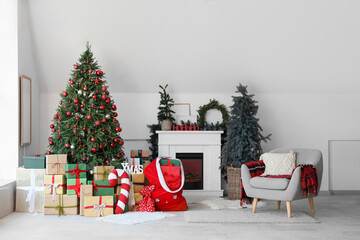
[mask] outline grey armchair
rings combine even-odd
[[[280,210],[281,201],[286,201],[287,212],[289,219],[291,216],[291,202],[300,199],[308,198],[312,213],[315,213],[313,198],[314,195],[310,195],[305,198],[302,194],[302,189],[300,181],[301,174],[301,170],[299,167],[294,171],[291,179],[279,178],[269,178],[257,177],[251,178],[249,170],[246,165],[241,165],[241,177],[245,191],[248,197],[254,198],[252,212],[255,213],[258,200],[261,199],[277,200],[277,206]],[[303,164],[311,164],[316,168],[318,177],[318,193],[320,188],[323,170],[323,163],[321,151],[313,149],[296,149],[290,148],[288,149],[276,149],[270,152],[273,153],[288,153],[293,149],[296,153],[296,165]]]

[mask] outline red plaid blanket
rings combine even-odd
[[[313,194],[317,195],[318,182],[317,173],[316,169],[310,164],[305,165],[301,164],[296,167],[293,171],[291,175],[267,175],[261,177],[274,178],[286,178],[291,179],[293,173],[297,167],[301,167],[301,176],[300,180],[302,188],[302,193],[305,198],[308,194]],[[251,178],[259,176],[264,172],[265,168],[265,164],[261,161],[255,161],[253,162],[245,163],[246,166],[248,166]],[[243,186],[242,179],[241,181],[241,192],[240,205],[243,206],[243,204],[250,204],[251,199],[247,196]]]
[[[265,170],[265,165],[263,161],[262,160],[260,161],[255,161],[243,164],[246,165],[249,169],[249,170],[251,178],[258,176],[260,176]],[[241,191],[240,200],[240,204],[242,207],[244,203],[246,204],[250,204],[250,198],[246,194],[243,184],[242,179],[241,180]]]

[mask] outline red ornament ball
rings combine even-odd
[[[101,122],[106,123],[107,120],[105,118],[101,120],[103,121]]]
[[[74,103],[76,104],[80,101],[78,99],[74,99]]]
[[[119,140],[120,139],[116,138],[115,137],[114,142],[118,142]]]
[[[75,128],[78,126],[74,125],[72,126]]]
[[[121,158],[121,155],[119,154],[118,153],[117,158]]]
[[[104,109],[104,106],[102,105],[100,105],[99,109],[102,110]]]
[[[114,116],[115,117],[119,116],[118,115],[115,111]]]
[[[86,161],[86,158],[85,157],[81,160]]]
[[[113,122],[116,122],[117,121],[114,117],[113,120]]]
[[[91,141],[94,142],[95,142],[95,138],[91,138]]]
[[[47,155],[51,155],[51,152],[49,151],[48,150]]]
[[[94,105],[92,103],[91,108],[94,108]]]
[[[122,146],[124,143],[123,139],[122,141],[121,139],[119,142],[119,146],[120,144]]]
[[[67,92],[63,92],[62,95],[65,97],[68,95]]]
[[[50,140],[49,145],[53,145],[53,141],[51,141]]]
[[[99,70],[95,72],[97,73],[96,74],[99,76],[103,75],[103,71]]]
[[[66,143],[65,146],[67,148],[71,147],[70,146],[70,144]]]
[[[54,124],[52,124],[51,123],[50,128],[54,128]]]
[[[124,155],[124,152],[121,152],[121,155]]]
[[[59,133],[62,131],[60,129],[56,131]]]
[[[59,102],[60,106],[62,104],[62,100],[60,100]]]
[[[103,90],[105,92],[107,89],[104,85],[102,88],[102,92]]]
[[[84,74],[86,71],[87,70],[84,70]]]
[[[95,125],[98,126],[100,125],[100,121],[96,120],[98,121],[95,121]]]
[[[76,79],[77,79],[77,76],[73,77]]]
[[[68,129],[70,126],[67,126]]]
[[[70,116],[71,114],[71,112],[69,110],[66,114],[68,115],[66,116]]]
[[[105,132],[105,129],[100,130],[103,132]]]
[[[61,139],[61,135],[60,136],[59,134],[58,139]]]
[[[103,147],[103,145],[100,144],[99,147],[101,150]]]
[[[79,106],[82,108],[85,106],[82,104]]]
[[[50,137],[49,136],[48,141],[51,141],[52,139],[52,137]]]
[[[85,91],[89,90],[88,89],[88,87],[86,86],[82,89]]]
[[[58,118],[58,115],[55,114],[54,117],[55,119]]]
[[[74,69],[78,69],[78,65],[74,65]]]
[[[109,144],[112,146],[110,147],[114,147],[114,143]]]
[[[91,120],[92,118],[91,114],[90,116],[89,114],[87,117],[88,120]]]
[[[55,132],[57,130],[53,129],[52,128],[52,132]]]
[[[122,130],[122,128],[120,128],[119,131],[120,133]]]
[[[91,150],[94,152],[98,151],[97,150],[94,146]]]
[[[109,160],[106,160],[106,164],[109,164]]]
[[[94,71],[91,69],[90,68],[88,72],[91,73]]]
[[[73,79],[72,81],[71,79],[70,84],[73,85],[74,83]]]
[[[74,134],[77,134],[77,130],[74,130]]]
[[[79,117],[75,117],[76,120],[79,120]]]
[[[107,97],[106,95],[102,95],[101,97],[104,101],[105,99],[106,101]]]
[[[83,127],[83,131],[86,131],[87,128],[85,127]]]
[[[115,104],[113,104],[112,107],[113,110],[115,111],[117,108]]]
[[[82,83],[80,82],[77,84],[82,85]]]
[[[110,99],[109,98],[105,100],[106,103],[110,103]]]
[[[93,95],[93,97],[92,95],[93,99],[97,99],[97,95]]]

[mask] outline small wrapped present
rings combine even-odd
[[[97,166],[95,167],[94,168],[94,180],[108,180],[108,176],[113,169],[114,171],[115,167],[113,166]]]
[[[148,159],[149,157],[149,150],[131,150],[131,158],[137,158]]]
[[[16,171],[16,211],[21,212],[43,212],[44,202],[44,179],[45,169],[27,169],[18,167]]]
[[[107,180],[94,180],[92,181],[88,181],[88,184],[91,184],[93,187],[93,195],[96,196],[113,196],[114,192],[114,187],[110,185],[109,181]]]
[[[155,203],[154,199],[151,198],[151,195],[155,188],[155,185],[151,185],[153,186],[148,186],[141,190],[140,195],[141,193],[144,197],[139,204],[137,208],[137,211],[146,212],[155,212]]]
[[[46,164],[45,160],[45,156],[37,155],[33,156],[23,156],[24,164],[24,168],[27,169],[45,169]]]
[[[55,200],[55,197],[56,195],[65,194],[66,187],[66,183],[65,176],[63,175],[45,175],[44,178],[44,188],[45,186],[44,193],[46,195],[53,195],[53,199]]]
[[[80,199],[80,186],[86,184],[87,180],[86,178],[78,178],[76,179],[67,179],[67,185],[66,190],[67,188],[66,194],[71,195],[77,195]]]
[[[91,185],[81,185],[80,188],[80,215],[83,216],[84,216],[84,201],[85,197],[90,196],[94,195],[93,194],[93,186]]]
[[[65,175],[67,179],[84,178],[86,178],[86,164],[66,164],[65,167]]]
[[[65,166],[67,163],[67,155],[65,154],[62,154],[58,155],[47,155],[46,158],[46,174],[49,175],[65,175]]]
[[[78,199],[76,195],[57,195],[54,202],[51,195],[45,195],[44,215],[60,215],[58,216],[65,215],[77,215],[78,213]]]
[[[114,208],[113,201],[113,196],[85,196],[84,201],[84,216],[87,217],[101,217],[111,215],[113,215]]]
[[[144,188],[145,180],[145,175],[143,174],[131,174],[130,178],[132,183],[134,186],[134,193],[138,193]]]

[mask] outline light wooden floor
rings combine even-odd
[[[49,240],[56,239],[98,239],[96,240],[107,239],[111,240],[120,239],[144,239],[142,240],[153,239],[159,240],[166,239],[180,239],[185,240],[190,239],[205,240],[218,239],[241,239],[245,240],[256,239],[335,239],[339,240],[348,239],[360,239],[360,196],[321,196],[314,198],[315,210],[316,210],[315,217],[321,221],[321,223],[313,224],[196,224],[185,223],[183,212],[176,212],[174,217],[152,222],[135,225],[126,225],[112,224],[94,221],[85,221],[80,217],[73,216],[69,217],[46,216],[42,215],[35,216],[30,214],[22,213],[14,213],[0,220],[0,239],[32,239],[36,240],[45,239]],[[308,200],[293,201],[292,207],[293,211],[301,210],[311,214]],[[194,204],[189,204],[189,210],[195,210],[207,208],[205,205],[192,203]],[[277,204],[275,201],[268,204],[267,208],[277,209]],[[286,214],[286,206],[282,203],[281,210]],[[263,211],[260,207],[256,212]]]

